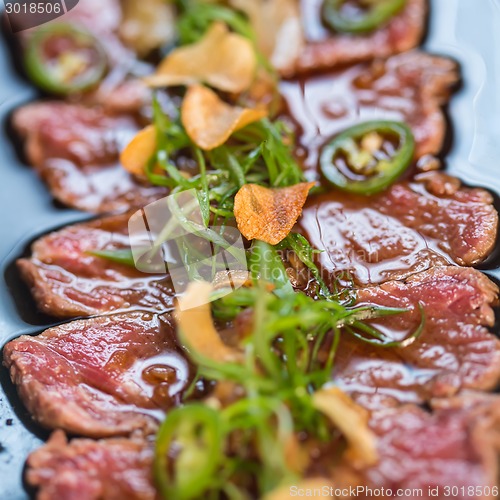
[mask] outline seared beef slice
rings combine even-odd
[[[283,82],[280,87],[291,114],[300,126],[298,134],[299,147],[296,154],[301,158],[307,171],[316,170],[318,166],[318,152],[331,137],[353,125],[370,120],[402,120],[412,128],[416,144],[415,159],[440,153],[446,133],[446,121],[441,107],[448,102],[452,90],[459,78],[457,63],[449,59],[415,51],[388,58],[384,61],[378,60],[370,64],[361,64],[324,75],[291,82]]]
[[[157,496],[152,477],[153,448],[152,444],[142,440],[132,440],[121,438],[95,441],[88,439],[76,439],[68,443],[62,431],[56,431],[45,445],[31,454],[27,461],[27,483],[39,489],[37,496],[38,500],[154,500]]]
[[[389,21],[371,33],[365,34],[348,34],[336,33],[332,30],[326,29],[322,21],[322,8],[323,0],[301,0],[301,7],[306,43],[295,64],[283,71],[288,75],[330,68],[340,65],[349,64],[374,58],[387,57],[393,54],[406,51],[418,45],[423,34],[426,20],[427,0],[408,0],[404,9]]]
[[[91,251],[129,248],[128,226],[129,214],[104,218],[87,223],[70,226],[41,238],[32,246],[32,256],[28,259],[20,259],[17,263],[23,277],[30,287],[39,309],[45,313],[62,318],[93,315],[116,311],[136,309],[158,312],[162,312],[173,308],[173,292],[167,275],[154,275],[141,273],[133,267],[91,255]]]
[[[430,499],[429,488],[438,488],[439,498],[444,498],[445,487],[459,487],[458,494],[453,497],[463,500],[468,499],[468,487],[478,487],[485,495],[478,494],[473,496],[483,500],[496,497],[486,495],[495,486],[500,448],[500,399],[496,396],[468,393],[459,397],[432,401],[433,412],[429,413],[413,405],[373,412],[369,424],[376,436],[379,462],[370,468],[357,468],[346,459],[339,464],[332,461],[331,452],[317,457],[309,473],[314,477],[325,476],[325,485],[332,477],[336,488],[365,486],[374,489],[379,488],[392,489],[394,493],[399,489],[416,489],[422,493],[404,497]],[[73,500],[116,500],[124,498],[150,500],[157,498],[152,476],[153,449],[151,444],[140,440],[112,439],[96,441],[85,439],[74,439],[68,444],[62,432],[55,432],[46,445],[32,453],[28,459],[27,480],[29,484],[39,488],[38,495],[39,500]],[[374,498],[360,489],[356,498]]]
[[[412,405],[376,412],[371,416],[370,425],[378,439],[379,464],[364,470],[356,470],[349,464],[334,469],[336,487],[361,484],[373,488],[391,489],[394,497],[398,489],[416,491],[406,495],[402,498],[441,499],[451,497],[461,500],[476,498],[482,500],[497,498],[493,488],[497,486],[498,462],[500,454],[500,398],[496,395],[467,393],[460,397],[432,401],[432,414]],[[374,498],[368,494],[360,493],[357,498]],[[456,489],[447,492],[446,487]],[[430,495],[429,487],[435,494]]]
[[[176,350],[173,330],[169,323],[153,315],[144,313],[130,313],[76,321],[52,328],[35,337],[23,336],[8,343],[4,348],[4,361],[23,401],[36,421],[48,428],[60,428],[75,434],[92,437],[121,436],[137,431],[146,434],[154,432],[169,407],[176,403],[189,377],[188,363]]]
[[[461,187],[457,179],[438,173],[423,174],[417,182],[403,182],[393,185],[388,191],[372,197],[357,196],[336,191],[309,200],[298,226],[299,230],[306,234],[314,247],[325,250],[319,257],[324,272],[336,274],[349,272],[358,285],[376,284],[393,279],[399,279],[434,266],[450,263],[465,265],[474,265],[485,259],[493,249],[497,233],[498,215],[493,205],[493,197],[486,190]]]
[[[140,128],[133,116],[108,114],[100,107],[89,107],[61,102],[44,102],[31,104],[17,110],[13,118],[14,127],[26,140],[25,148],[28,159],[48,185],[53,196],[66,205],[87,211],[99,213],[123,210],[143,206],[165,195],[166,189],[141,183],[130,175],[119,165],[118,158],[120,151]]]
[[[485,327],[494,325],[494,314],[491,306],[497,301],[498,289],[485,275],[473,269],[454,267],[437,267],[428,271],[416,274],[403,281],[392,281],[377,287],[370,287],[360,290],[358,296],[358,302],[409,309],[404,313],[371,321],[394,340],[402,340],[417,328],[422,319],[418,304],[423,306],[425,323],[421,336],[410,345],[402,348],[382,348],[367,344],[344,334],[337,354],[334,377],[338,384],[365,406],[372,408],[406,402],[422,403],[434,397],[448,397],[465,388],[488,390],[495,388],[500,380],[500,340]]]

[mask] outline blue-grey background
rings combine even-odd
[[[431,12],[428,35],[424,47],[428,51],[453,57],[462,65],[463,86],[453,98],[449,107],[452,134],[446,161],[447,170],[473,185],[483,186],[496,193],[500,193],[500,0],[431,0]],[[30,239],[55,227],[88,217],[86,214],[58,207],[34,172],[18,158],[7,125],[9,114],[18,106],[35,98],[37,93],[14,69],[14,62],[4,36],[0,36],[0,140],[0,345],[24,332],[35,332],[41,329],[45,319],[35,312],[30,303],[16,305],[12,297],[18,295],[20,286],[11,262],[23,251]],[[20,500],[28,497],[22,484],[22,472],[25,459],[29,452],[40,445],[45,434],[29,422],[29,417],[12,389],[6,371],[2,367],[0,374],[0,500]],[[497,279],[500,275],[496,258],[484,267],[486,272]]]

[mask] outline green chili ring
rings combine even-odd
[[[27,74],[32,81],[43,90],[53,93],[64,95],[87,90],[99,82],[103,77],[107,68],[107,57],[104,49],[96,37],[86,30],[78,28],[66,23],[56,23],[37,30],[30,39],[26,48],[24,61]],[[50,67],[42,52],[44,45],[51,37],[65,36],[69,37],[77,43],[94,49],[96,54],[96,60],[79,76],[73,82],[64,82]]]
[[[345,0],[325,0],[323,7],[323,18],[326,24],[336,31],[343,33],[353,33],[358,34],[367,33],[375,30],[388,21],[403,9],[407,0],[383,0],[375,3],[365,15],[356,18],[350,17],[342,13],[342,6]]]
[[[203,404],[194,403],[173,410],[169,413],[161,426],[157,436],[154,465],[154,473],[156,482],[164,498],[170,498],[178,500],[188,500],[197,498],[207,490],[213,480],[223,456],[223,430],[219,412]],[[169,454],[172,444],[176,442],[176,434],[181,440],[187,438],[192,447],[183,449],[174,460],[173,468],[169,466]],[[199,444],[200,439],[204,439],[203,448]]]
[[[340,189],[351,193],[369,195],[381,192],[395,182],[411,163],[414,155],[415,143],[412,131],[405,123],[390,121],[371,121],[357,125],[346,130],[337,136],[323,148],[320,158],[321,171],[328,181]],[[383,160],[378,163],[375,174],[363,180],[350,179],[339,170],[334,163],[335,156],[342,150],[346,141],[360,139],[371,132],[394,135],[399,138],[399,147],[395,154],[390,161]]]

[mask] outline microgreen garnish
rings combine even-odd
[[[193,318],[187,319],[189,312],[179,313],[180,339],[198,368],[198,376],[223,383],[227,390],[220,394],[235,394],[226,398],[216,392],[202,404],[186,400],[185,406],[167,416],[158,436],[155,472],[163,491],[178,498],[197,498],[212,494],[215,498],[229,486],[241,498],[251,485],[259,498],[284,484],[296,482],[301,472],[289,459],[286,451],[299,433],[318,442],[327,442],[331,437],[331,425],[314,403],[316,394],[331,381],[336,349],[342,332],[361,331],[381,344],[385,341],[377,329],[367,324],[367,320],[400,313],[407,310],[374,306],[345,307],[334,301],[320,300],[295,292],[285,283],[286,273],[273,247],[259,242],[253,247],[253,264],[272,279],[272,284],[257,276],[253,287],[244,287],[215,301],[212,306],[214,317],[234,321],[244,313],[248,328],[236,347],[237,357],[216,352],[218,341],[205,353],[198,346],[207,344],[197,338],[208,325],[200,324],[196,332],[190,326],[194,318],[203,324],[206,318],[195,312]],[[173,450],[192,460],[209,473],[200,472],[195,495],[190,481],[185,481],[183,466],[168,454]],[[424,318],[422,314],[422,322],[408,339],[415,339],[423,329]],[[216,362],[223,355],[226,362]],[[266,264],[258,266],[259,260]],[[198,289],[191,293],[200,294]]]
[[[228,25],[233,31],[254,41],[255,37],[252,29],[248,21],[244,15],[233,9],[216,3],[211,3],[198,0],[175,0],[179,15],[176,25],[180,44],[185,45],[198,41],[212,24],[217,21],[221,21]]]
[[[396,341],[376,327],[372,320],[409,311],[370,304],[357,305],[353,286],[334,281],[326,283],[316,262],[317,251],[302,235],[289,232],[296,218],[289,225],[276,246],[254,238],[247,253],[232,256],[245,260],[253,282],[227,294],[218,289],[209,294],[206,283],[194,283],[180,299],[176,315],[180,340],[197,369],[197,377],[184,396],[184,406],[169,413],[158,433],[155,458],[155,477],[163,497],[184,500],[199,498],[248,498],[249,491],[261,497],[284,485],[299,481],[308,464],[308,458],[301,448],[298,438],[328,443],[336,426],[349,441],[349,434],[342,425],[342,413],[323,412],[330,398],[345,397],[351,416],[357,405],[338,389],[324,388],[331,383],[337,348],[342,335],[348,335],[375,347],[404,348],[417,340],[425,327],[425,315],[420,303],[421,322],[405,339]],[[202,129],[196,144],[192,138],[197,129],[176,116],[167,116],[155,96],[153,100],[153,122],[156,133],[156,148],[144,172],[151,183],[169,187],[168,208],[172,216],[156,237],[152,251],[158,251],[178,227],[209,241],[214,247],[234,252],[222,234],[235,219],[235,196],[237,217],[239,202],[237,193],[265,191],[275,193],[305,182],[304,175],[293,154],[294,139],[284,123],[266,118],[250,123],[243,120],[241,129],[235,126],[220,140],[210,142]],[[178,0],[177,5],[180,15],[178,30],[180,44],[190,44],[201,39],[214,21],[222,21],[232,30],[256,43],[251,27],[243,14],[223,5],[192,0]],[[291,252],[308,272],[314,285],[314,297],[295,290],[284,263]],[[178,205],[176,196],[193,189],[201,215],[201,223],[185,216],[191,207]],[[216,382],[214,392],[202,402],[191,400],[195,383],[199,378]],[[230,345],[223,342],[211,318],[228,325],[235,338]],[[125,250],[92,252],[98,256],[129,264]],[[364,432],[368,461],[376,460],[376,446],[370,442],[372,432],[366,427]],[[202,290],[207,296],[203,306],[182,307]],[[201,281],[196,264],[189,262],[190,282]],[[182,158],[188,158],[189,172],[179,167]],[[185,256],[198,250],[181,247],[178,252]],[[271,65],[259,55],[260,68],[269,69]]]
[[[107,250],[95,250],[86,252],[90,255],[103,258],[119,264],[121,264],[133,267],[135,266],[134,258],[132,252],[130,248],[119,248],[121,249]]]

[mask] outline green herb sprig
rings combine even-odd
[[[246,313],[252,327],[238,345],[243,355],[243,362],[220,363],[193,349],[185,332],[179,331],[179,337],[199,372],[192,386],[201,378],[234,387],[234,398],[229,402],[211,396],[203,402],[190,400],[191,389],[186,390],[184,405],[170,412],[161,426],[157,437],[154,469],[156,482],[164,498],[187,500],[202,498],[248,499],[249,492],[260,497],[282,485],[297,483],[302,473],[288,460],[287,445],[300,434],[320,442],[331,440],[331,424],[313,405],[313,394],[331,381],[337,347],[342,335],[350,335],[377,348],[404,348],[419,338],[425,324],[425,314],[420,304],[421,322],[403,341],[394,341],[373,325],[372,319],[404,313],[408,310],[370,305],[356,306],[354,294],[331,288],[323,280],[315,258],[317,252],[302,235],[291,233],[276,248],[258,240],[253,242],[247,256],[254,286],[242,288],[213,302],[212,313],[216,320],[230,324]],[[234,218],[234,196],[245,183],[254,183],[268,187],[288,187],[304,181],[304,176],[292,152],[294,138],[283,122],[265,119],[237,131],[227,143],[209,152],[201,150],[189,139],[178,117],[167,116],[155,96],[153,100],[153,119],[157,135],[157,149],[147,165],[146,176],[152,184],[168,187],[173,195],[191,189],[195,189],[202,216],[202,224],[194,228],[174,206],[169,208],[179,216],[170,220],[154,244],[159,249],[177,225],[190,224],[189,229],[217,246],[224,245],[223,237],[212,230],[214,226],[226,227]],[[244,15],[221,4],[190,0],[178,0],[179,20],[177,28],[181,45],[199,40],[214,20],[224,21],[231,29],[256,42],[252,29]],[[282,260],[283,252],[293,252],[309,271],[318,286],[315,298],[294,290]],[[115,251],[94,251],[94,255],[121,263],[131,263],[129,251],[123,249]],[[187,156],[198,168],[188,174],[178,167],[181,156]],[[259,54],[260,67],[270,71],[270,64]]]
[[[216,362],[194,348],[187,333],[180,330],[180,339],[198,368],[198,376],[232,385],[237,401],[223,402],[209,398],[204,404],[187,400],[184,406],[168,415],[159,433],[156,450],[155,473],[166,499],[219,498],[223,492],[231,498],[246,498],[249,488],[259,498],[282,485],[298,483],[300,473],[287,457],[287,445],[300,434],[318,442],[327,442],[333,433],[326,418],[313,404],[313,394],[331,381],[336,351],[342,332],[358,329],[380,341],[383,334],[367,324],[368,320],[401,313],[407,310],[374,306],[343,306],[334,301],[316,300],[292,289],[276,249],[260,241],[255,245],[251,264],[256,272],[253,287],[239,289],[213,303],[213,315],[220,320],[234,320],[245,311],[252,330],[239,344],[244,356],[244,362]],[[402,345],[414,341],[421,332],[425,321],[423,316],[421,323]],[[185,469],[187,463],[196,464],[197,476],[196,485]],[[260,273],[265,273],[272,282],[265,281]],[[170,458],[172,449],[177,451],[174,459]]]

